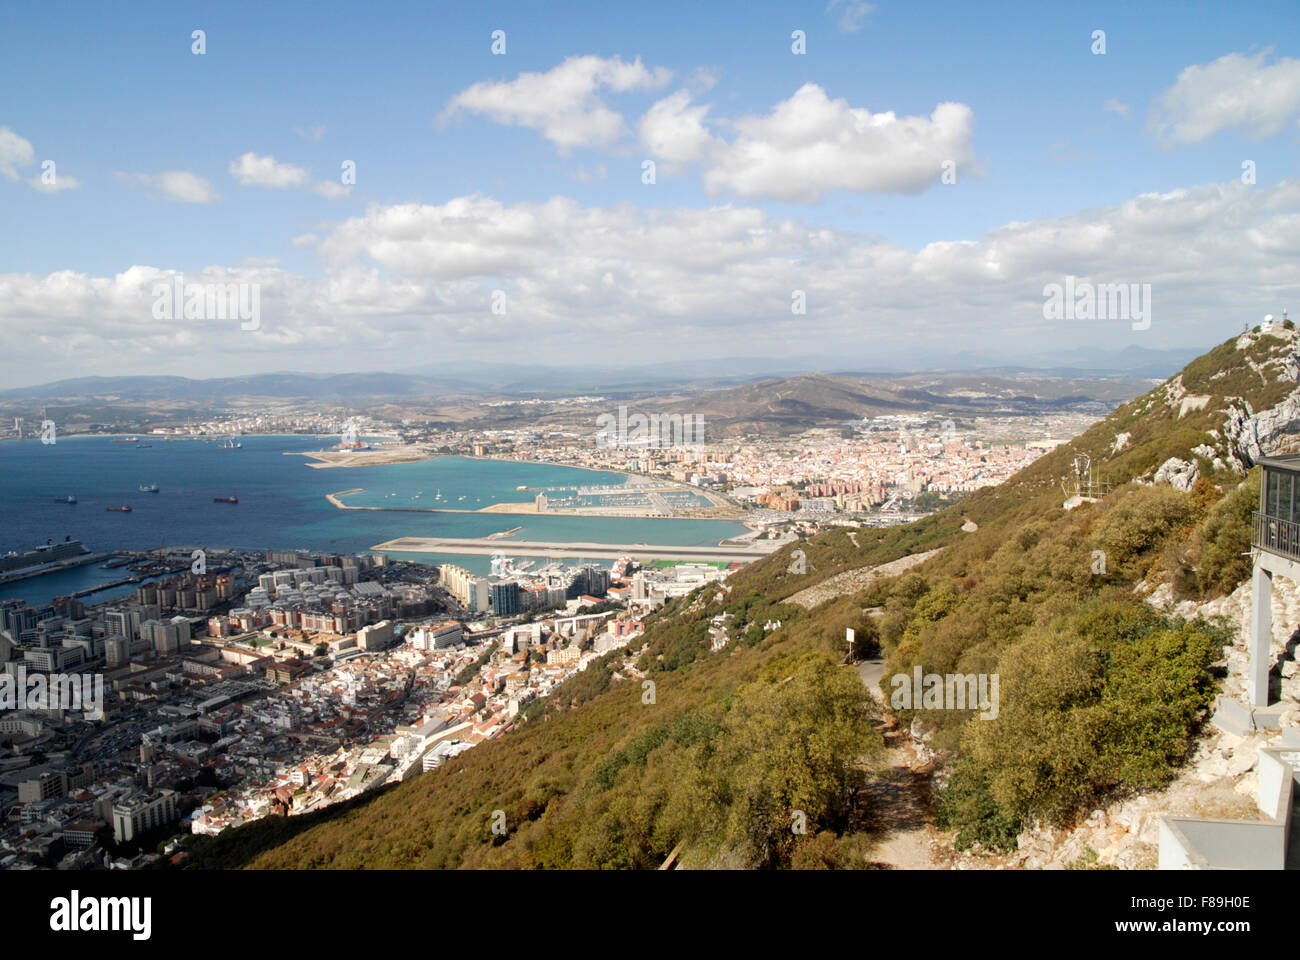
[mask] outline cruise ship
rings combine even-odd
[[[91,552],[80,541],[68,538],[59,543],[49,543],[24,552],[11,552],[4,556],[0,556],[0,573],[31,567],[41,566],[74,557],[78,557]]]

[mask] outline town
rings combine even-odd
[[[70,703],[55,694],[0,717],[0,809],[0,868],[139,868],[178,851],[187,833],[211,835],[264,816],[307,813],[420,774],[524,721],[532,704],[606,654],[636,648],[646,614],[706,583],[722,581],[738,565],[668,564],[645,568],[624,557],[610,567],[549,565],[534,572],[503,554],[492,558],[492,575],[484,578],[452,564],[433,567],[388,560],[383,554],[324,556],[293,552],[202,551],[205,573],[186,571],[141,583],[133,596],[89,607],[73,597],[34,607],[15,599],[0,604],[0,657],[6,677],[102,675],[103,703]],[[175,548],[147,562],[176,568],[192,551]]]

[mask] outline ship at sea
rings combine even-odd
[[[116,507],[105,507],[106,511],[111,512],[131,513],[133,508],[127,505]]]
[[[225,450],[234,450],[242,448],[242,442],[230,436],[218,444],[218,448]]]
[[[24,552],[12,552],[0,557],[0,573],[28,567],[35,567],[91,553],[79,540],[72,540],[70,537],[59,543],[50,542],[46,544]]]
[[[213,502],[216,503],[237,504],[238,501],[237,497],[230,496],[232,497],[219,497],[213,498]]]
[[[129,437],[114,438],[113,443],[127,443],[134,444],[140,442],[138,437],[131,436]]]
[[[78,501],[76,495],[69,495],[65,497],[55,498],[55,502],[75,505]]]
[[[159,493],[159,486],[155,483],[150,484],[141,484],[138,488],[140,492],[149,493]]]

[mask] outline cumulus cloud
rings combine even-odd
[[[526,329],[534,358],[559,360],[599,343],[611,359],[634,341],[646,359],[669,359],[686,344],[695,356],[734,354],[737,343],[772,356],[809,345],[809,327],[848,364],[931,340],[951,349],[1044,349],[1130,334],[1151,347],[1198,345],[1226,338],[1300,291],[1300,180],[1250,188],[1236,181],[1139,196],[1123,203],[1047,220],[1008,223],[974,240],[936,241],[914,251],[876,235],[815,226],[750,207],[726,204],[707,209],[586,207],[569,198],[509,205],[477,194],[440,204],[377,205],[320,231],[321,276],[297,276],[265,263],[209,268],[186,281],[261,283],[263,328],[256,333],[259,362],[273,370],[309,353],[380,366],[409,364],[411,356],[485,356]],[[116,372],[140,361],[179,364],[186,358],[247,358],[248,335],[203,323],[159,324],[149,313],[151,282],[171,272],[139,265],[115,276],[0,274],[0,328],[12,370],[66,377],[67,364]],[[1154,307],[1151,330],[1134,335],[1125,322],[1053,323],[1042,319],[1043,287],[1069,276],[1098,283],[1151,283]],[[501,317],[490,310],[492,289],[506,290],[510,309]],[[791,292],[806,292],[808,316],[791,315]]]
[[[1166,146],[1203,142],[1223,130],[1237,129],[1251,139],[1260,139],[1278,134],[1300,110],[1300,60],[1282,57],[1270,64],[1271,49],[1252,55],[1233,52],[1207,64],[1187,66],[1173,85],[1155,100],[1149,119],[1149,128]]]
[[[693,105],[691,92],[684,88],[658,101],[643,115],[638,125],[639,138],[644,147],[665,164],[665,172],[671,174],[699,162],[723,144],[712,136],[706,127],[705,119],[710,107],[706,105]]]
[[[607,58],[587,55],[571,57],[545,73],[525,72],[512,81],[476,83],[450,99],[439,118],[442,123],[462,113],[481,114],[502,125],[521,126],[537,130],[564,152],[576,147],[607,145],[623,137],[628,130],[621,114],[606,104],[600,95],[605,91],[620,93],[661,88],[669,82],[673,73],[665,68],[647,69],[638,57],[629,64],[619,57]]]
[[[139,173],[116,173],[117,178],[130,185],[144,187],[167,199],[183,203],[204,204],[214,203],[219,198],[212,185],[208,180],[189,171],[165,171],[154,175]]]
[[[24,179],[18,168],[30,166],[35,162],[35,152],[31,142],[7,127],[0,126],[0,177],[13,182],[21,181],[40,192],[52,194],[80,187],[80,181],[74,177],[57,173],[57,166],[45,167],[53,161],[44,161],[41,173]]]
[[[255,186],[272,189],[298,189],[307,190],[328,199],[338,199],[350,195],[351,187],[335,181],[324,181],[310,182],[310,172],[307,168],[292,164],[277,162],[273,156],[259,156],[253,152],[247,152],[229,163],[229,173],[243,186]]]
[[[739,136],[716,154],[716,162],[705,174],[705,186],[713,193],[728,191],[743,197],[759,197],[815,204],[825,192],[841,188],[862,193],[918,193],[939,182],[946,161],[963,168],[973,164],[974,113],[967,104],[941,102],[928,117],[899,117],[892,112],[872,113],[869,109],[852,107],[843,99],[831,100],[819,85],[808,82],[765,116],[750,116],[735,121]]]
[[[31,165],[35,159],[34,149],[30,142],[7,127],[0,127],[0,175],[12,182],[16,182],[21,178],[18,168]]]
[[[348,196],[351,192],[351,186],[334,181],[319,181],[312,184],[310,188],[311,191],[329,199],[336,199]]]
[[[72,189],[78,189],[81,185],[79,180],[69,175],[59,174],[54,170],[48,180],[42,175],[33,176],[25,181],[30,187],[40,192],[53,194]]]
[[[250,151],[231,161],[229,165],[229,173],[243,186],[255,186],[273,189],[298,189],[306,186],[309,179],[309,172],[306,168],[287,163],[279,163],[272,155],[260,156]]]

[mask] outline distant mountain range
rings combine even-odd
[[[1030,356],[1013,365],[982,355],[958,354],[942,365],[932,363],[908,368],[855,366],[843,356],[766,359],[759,358],[695,359],[633,366],[585,365],[554,367],[513,364],[458,363],[453,370],[435,365],[398,372],[322,373],[281,372],[206,379],[167,376],[82,377],[0,391],[0,401],[97,399],[105,402],[156,401],[217,403],[234,398],[256,397],[346,402],[459,395],[556,396],[592,392],[626,395],[673,390],[678,392],[750,384],[763,378],[788,378],[816,370],[848,376],[895,379],[922,371],[936,373],[978,373],[1007,378],[1030,374],[1040,377],[1066,377],[1074,379],[1165,378],[1197,354],[1191,350],[1151,350],[1132,346],[1116,351],[1089,349],[1072,353]],[[873,398],[886,406],[897,399],[883,395]]]

